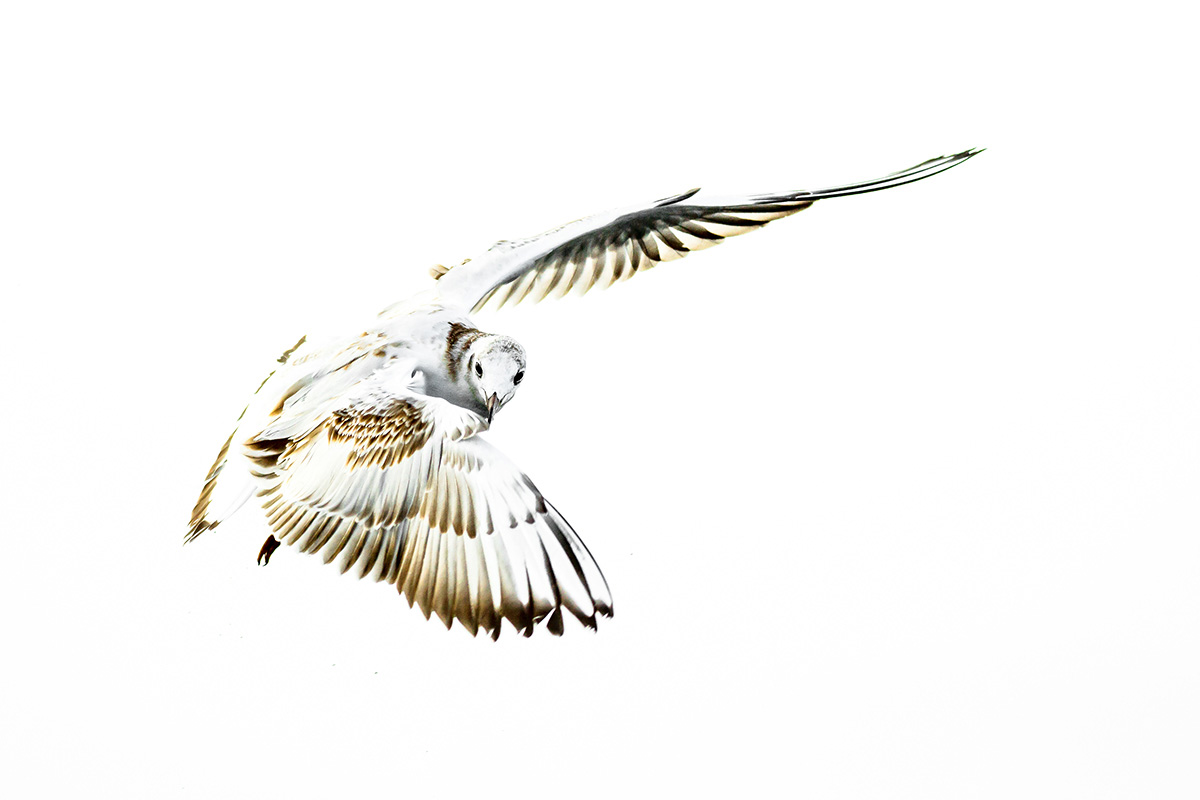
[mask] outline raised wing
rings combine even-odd
[[[876,191],[920,180],[952,167],[982,151],[975,149],[949,156],[938,157],[880,179],[819,190],[711,199],[696,198],[697,189],[644,206],[632,207],[584,218],[526,240],[497,242],[485,255],[439,274],[438,292],[443,301],[477,310],[489,306],[496,308],[532,297],[537,302],[548,296],[562,297],[575,288],[581,295],[597,285],[605,287],[656,265],[711,246],[729,237],[739,235],[812,206],[817,200]]]
[[[612,616],[612,603],[607,585],[593,558],[566,520],[548,503],[531,481],[496,449],[474,435],[487,428],[485,420],[442,400],[384,386],[372,379],[365,389],[306,431],[286,439],[267,431],[250,443],[264,510],[277,539],[309,553],[320,553],[327,564],[340,557],[340,569],[391,583],[427,616],[435,612],[449,629],[456,618],[474,636],[481,628],[496,639],[504,618],[527,636],[542,619],[554,635],[563,633],[562,608],[593,629],[598,616]]]

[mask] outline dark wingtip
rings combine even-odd
[[[699,186],[683,193],[656,201],[653,207],[662,207],[675,204],[690,198],[700,191]]]
[[[563,619],[560,607],[556,606],[554,610],[550,615],[546,624],[547,629],[553,636],[562,636],[564,631]]]

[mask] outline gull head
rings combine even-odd
[[[478,404],[474,410],[486,419],[490,425],[495,414],[511,400],[525,375],[526,361],[524,350],[520,344],[510,337],[490,334],[481,337],[472,343],[468,351],[466,378],[471,389],[472,399]]]

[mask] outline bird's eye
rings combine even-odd
[[[524,375],[524,371],[520,370],[515,374],[514,379],[514,385],[520,384],[523,379]]]
[[[483,377],[483,369],[481,363],[476,362],[474,367],[476,375],[479,377]]]

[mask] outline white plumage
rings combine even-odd
[[[340,341],[318,344],[302,339],[279,359],[280,363],[259,388],[213,466],[192,516],[186,542],[215,527],[253,495],[261,504],[273,533],[259,553],[264,564],[279,542],[339,563],[341,571],[390,582],[428,617],[435,613],[449,628],[456,619],[474,635],[480,629],[497,638],[504,619],[528,636],[542,622],[554,635],[563,632],[563,609],[589,627],[612,612],[612,598],[600,569],[573,529],[526,475],[481,437],[524,377],[525,351],[512,338],[479,332],[468,316],[469,311],[603,286],[807,208],[817,200],[884,189],[922,179],[960,163],[981,151],[972,150],[932,160],[882,179],[821,190],[704,200],[695,190],[652,203],[588,217],[526,240],[499,242],[479,258],[436,273],[433,288],[383,311],[370,327]]]

